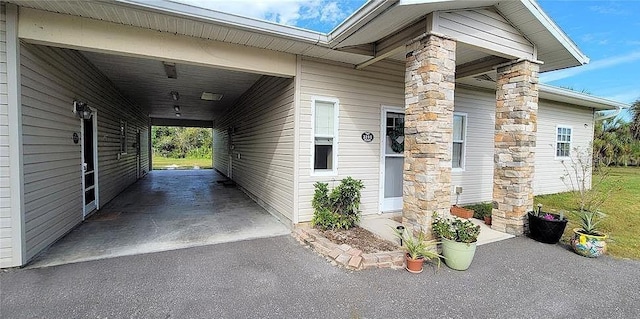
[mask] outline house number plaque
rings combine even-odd
[[[374,137],[373,133],[369,132],[364,132],[361,137],[363,141],[364,141],[368,143],[373,141]]]
[[[77,133],[75,131],[72,136],[72,137],[74,144],[78,144],[79,140],[79,137]]]

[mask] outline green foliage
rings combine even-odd
[[[607,216],[600,212],[582,211],[576,213],[579,218],[580,227],[583,231],[584,234],[591,235],[600,235],[603,234],[599,231],[598,226],[603,220]]]
[[[433,231],[440,237],[464,243],[471,243],[476,242],[480,231],[480,226],[474,224],[471,221],[458,218],[446,218],[439,216],[435,211],[433,215],[432,227]]]
[[[483,219],[484,216],[491,216],[493,207],[492,203],[488,202],[489,203],[481,203],[463,206],[463,208],[470,209],[474,211],[473,217],[479,219]]]
[[[319,182],[314,184],[315,189],[314,196],[312,200],[312,206],[314,209],[314,215],[312,221],[312,226],[324,229],[348,229],[354,226],[360,220],[360,210],[359,210],[361,195],[361,191],[364,187],[362,181],[347,177],[336,187],[329,194],[328,184]]]
[[[435,241],[427,241],[424,235],[421,231],[417,237],[412,235],[406,231],[397,231],[397,229],[395,233],[398,238],[402,239],[403,243],[403,248],[407,253],[412,260],[420,259],[421,257],[430,260],[437,260],[437,267],[440,268],[441,263],[440,258],[445,258],[436,252],[435,246],[436,247],[438,243]]]
[[[635,102],[632,111],[634,116],[632,122],[626,122],[618,118],[603,120],[596,122],[594,131],[593,150],[593,161],[596,168],[606,166],[640,166],[640,100]]]
[[[210,159],[212,156],[212,130],[204,128],[180,127],[166,127],[154,126],[152,129],[152,146],[154,154],[164,157],[177,158],[205,158]]]

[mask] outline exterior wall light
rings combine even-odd
[[[84,119],[86,120],[91,119],[93,112],[91,108],[84,102],[76,101],[74,101],[74,107],[73,111],[79,119]]]

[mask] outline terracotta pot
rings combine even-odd
[[[420,273],[424,270],[423,269],[424,258],[421,257],[415,260],[411,258],[409,254],[406,254],[406,268],[409,272],[414,273]]]
[[[453,205],[450,210],[451,214],[458,217],[466,219],[469,219],[473,217],[474,211],[470,209],[468,209],[455,205]]]
[[[491,225],[492,223],[492,217],[490,216],[483,216],[484,222],[487,225]]]

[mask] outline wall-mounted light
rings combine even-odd
[[[79,119],[91,119],[93,111],[92,110],[85,102],[75,101],[74,102],[74,106],[73,111]]]
[[[176,101],[178,101],[180,98],[180,96],[178,92],[176,91],[171,91],[170,94],[171,95],[173,100]]]
[[[175,113],[176,118],[177,117],[181,117],[181,113]]]
[[[173,107],[175,111],[176,112],[180,112],[180,106],[176,105],[173,106],[175,107]]]
[[[177,74],[176,67],[175,63],[165,62],[163,62],[164,67],[167,77],[173,79],[177,79]]]

